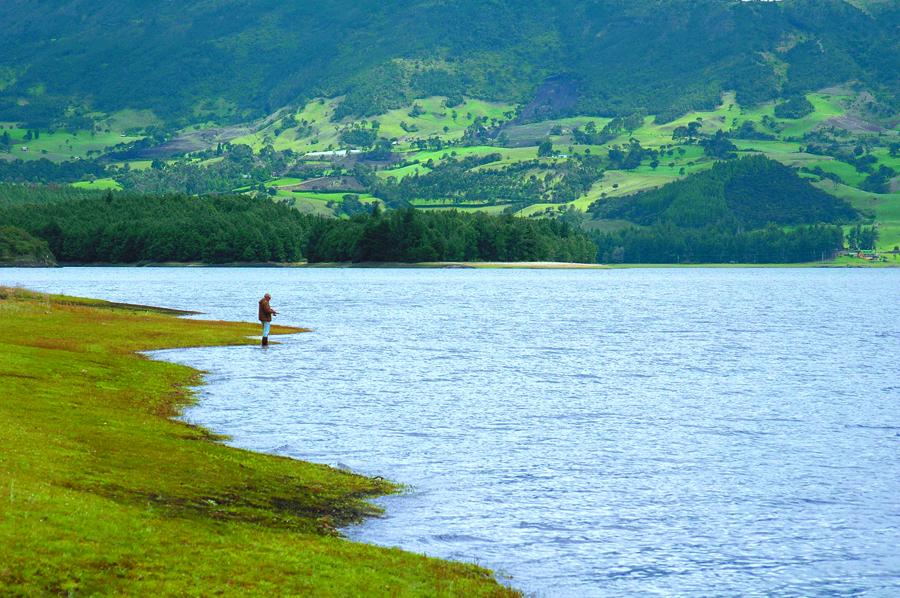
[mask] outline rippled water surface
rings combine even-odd
[[[388,515],[347,531],[351,538],[483,564],[511,577],[511,584],[537,596],[595,596],[645,594],[899,595],[900,587],[900,270],[725,269],[578,271],[163,269],[111,269],[0,270],[0,281],[50,291],[198,310],[213,318],[255,320],[258,296],[269,290],[282,323],[313,327],[315,332],[283,339],[281,346],[165,351],[164,357],[210,371],[201,401],[185,418],[232,436],[234,445],[345,467],[409,484],[410,493],[381,500]]]

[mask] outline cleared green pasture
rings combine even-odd
[[[807,153],[800,151],[800,145],[792,142],[761,140],[732,140],[741,152],[758,152],[763,154],[767,157],[792,167],[810,167],[822,161],[822,156]]]
[[[112,131],[124,131],[136,128],[145,128],[151,126],[158,126],[163,124],[152,110],[142,110],[126,109],[114,113],[110,115],[99,123],[104,128],[108,128]]]
[[[296,178],[290,177],[283,177],[271,180],[264,184],[268,187],[279,187],[295,185],[302,183],[305,179]]]
[[[426,174],[433,170],[422,164],[412,164],[404,167],[387,170],[382,170],[375,173],[381,179],[385,180],[391,177],[401,180],[407,176],[417,174]]]
[[[878,164],[887,166],[900,173],[900,155],[896,156],[891,156],[887,147],[883,147],[872,150],[870,153],[878,159]],[[894,141],[900,141],[900,139],[895,138]]]
[[[343,201],[345,195],[357,195],[362,202],[380,202],[381,200],[370,194],[364,193],[334,192],[319,193],[311,192],[294,192],[283,190],[278,190],[278,197],[290,197],[296,199],[301,199],[326,203],[332,201],[339,203]]]
[[[488,146],[474,146],[470,147],[460,147],[446,148],[442,150],[431,150],[416,152],[409,152],[403,155],[408,160],[417,159],[424,163],[431,159],[437,164],[451,158],[461,159],[472,156],[484,156],[492,154],[501,154],[501,160],[497,163],[510,163],[534,159],[538,157],[536,147],[513,148],[507,148]]]
[[[109,147],[122,143],[130,143],[142,138],[135,136],[128,136],[115,131],[105,132],[96,132],[80,131],[74,134],[62,131],[52,133],[41,131],[38,139],[26,141],[27,129],[15,127],[11,129],[7,126],[3,132],[8,132],[13,143],[11,157],[24,160],[36,160],[44,158],[55,161],[62,161],[88,157],[89,152],[94,153],[103,153]]]
[[[506,120],[504,113],[514,111],[514,105],[495,103],[480,100],[468,99],[461,105],[451,108],[445,106],[446,98],[437,96],[417,100],[413,103],[421,108],[422,114],[410,116],[413,106],[412,104],[372,118],[380,123],[379,134],[385,138],[398,138],[422,139],[434,136],[439,136],[448,141],[462,137],[466,128],[472,124],[476,118],[485,117],[489,119]],[[413,124],[418,131],[406,131],[400,125],[405,122],[409,128]],[[457,118],[452,118],[455,112]]]
[[[132,170],[145,170],[151,168],[152,164],[152,160],[135,160],[135,161],[126,162]]]
[[[560,207],[565,208],[568,204],[538,203],[535,203],[517,211],[515,216],[525,217],[529,217],[536,214],[540,214],[546,212],[548,209],[554,212],[558,212]]]
[[[84,189],[105,190],[121,190],[122,186],[118,182],[111,178],[103,178],[92,181],[81,181],[70,184],[71,186]]]
[[[699,121],[703,133],[712,134],[719,130],[728,130],[742,125],[744,121],[753,120],[760,128],[764,116],[776,123],[777,132],[773,130],[765,131],[783,137],[799,137],[809,132],[827,120],[846,114],[845,104],[850,100],[849,96],[820,93],[811,93],[806,96],[815,108],[814,112],[800,119],[779,119],[774,116],[775,102],[768,102],[752,107],[742,107],[737,102],[733,93],[723,94],[722,103],[712,111],[692,111],[670,122],[660,125],[655,124],[651,118],[646,119],[644,125],[632,134],[646,147],[654,147],[672,142],[672,134],[675,128]]]
[[[335,215],[335,210],[327,205],[330,201],[339,204],[344,201],[344,196],[348,194],[343,192],[335,193],[292,192],[283,189],[279,189],[274,197],[277,200],[286,200],[290,202],[290,205],[302,213],[311,214],[330,217]],[[384,203],[380,199],[368,194],[353,194],[359,196],[361,202],[368,203]]]
[[[409,201],[410,205],[417,207],[443,207],[447,208],[458,207],[468,207],[472,208],[485,207],[496,203],[500,203],[504,205],[508,205],[508,203],[498,199],[497,202],[487,202],[483,200],[477,200],[463,201],[456,199],[448,198],[444,199],[426,198],[417,198]]]
[[[293,198],[292,207],[302,213],[306,214],[310,214],[328,217],[331,217],[335,215],[334,209],[328,207],[324,201],[316,200],[302,197],[300,198]]]
[[[462,105],[451,108],[444,107],[445,98],[438,96],[416,100],[413,104],[365,119],[345,119],[338,123],[332,122],[334,111],[342,98],[312,101],[293,115],[299,123],[305,120],[312,125],[312,134],[300,136],[298,128],[287,129],[276,136],[275,131],[281,119],[274,119],[270,125],[252,134],[236,138],[233,142],[249,145],[256,151],[269,144],[280,151],[289,149],[301,153],[320,151],[339,147],[339,129],[354,123],[365,123],[370,127],[372,121],[379,121],[379,135],[386,138],[411,139],[421,139],[438,136],[446,140],[459,139],[478,116],[505,120],[504,112],[514,111],[514,106],[473,99],[467,99]],[[417,131],[407,132],[400,126],[401,122],[416,126]],[[414,117],[410,116],[414,103],[419,106],[423,113]],[[456,118],[452,118],[455,110]]]
[[[667,172],[639,171],[618,171],[612,170],[606,172],[603,179],[594,185],[588,195],[576,202],[583,205],[588,204],[605,193],[607,197],[616,197],[630,194],[661,186],[678,178],[678,176]]]
[[[281,118],[273,119],[272,123],[257,132],[233,139],[232,144],[245,144],[257,151],[270,144],[278,151],[290,150],[300,153],[325,150],[330,146],[337,147],[339,126],[331,122],[334,111],[342,98],[335,98],[327,100],[315,100],[310,102],[293,114],[298,122],[306,121],[311,124],[313,130],[311,135],[301,137],[297,128],[290,128],[275,136],[276,130],[281,122]]]
[[[810,162],[806,164],[807,167],[812,168],[820,167],[823,171],[839,176],[846,183],[857,188],[867,176],[865,173],[861,173],[853,166],[844,162],[830,158],[824,158],[819,160]]]

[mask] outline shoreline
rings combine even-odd
[[[863,260],[834,260],[822,262],[776,263],[647,263],[601,264],[558,262],[424,262],[414,263],[392,262],[327,262],[315,263],[299,262],[281,263],[277,262],[251,263],[240,262],[219,264],[195,262],[111,263],[80,263],[66,262],[48,266],[33,265],[27,266],[4,263],[0,264],[0,272],[4,268],[78,268],[82,267],[103,268],[141,267],[148,268],[267,268],[290,269],[495,269],[546,270],[612,270],[645,268],[649,269],[696,268],[883,268],[900,268],[900,260],[892,260],[885,262],[871,262]]]
[[[368,499],[399,491],[396,484],[316,464],[228,447],[212,431],[172,418],[196,398],[190,388],[203,382],[197,369],[145,357],[139,352],[197,347],[257,345],[257,324],[178,318],[180,311],[36,293],[0,286],[0,376],[6,395],[0,405],[0,460],[8,474],[0,487],[0,543],[9,548],[0,569],[0,593],[25,594],[61,593],[170,594],[241,592],[311,595],[319,593],[393,595],[423,591],[430,594],[512,596],[521,594],[502,585],[484,568],[346,540],[338,535],[338,528],[381,513]],[[273,326],[273,334],[295,334],[306,329]]]

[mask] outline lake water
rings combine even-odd
[[[732,269],[658,269],[595,271],[73,268],[57,270],[0,270],[0,282],[42,290],[204,311],[211,318],[255,320],[257,299],[268,290],[282,323],[313,327],[315,332],[286,338],[277,346],[169,351],[163,357],[210,371],[198,405],[185,418],[231,436],[234,445],[343,467],[409,484],[409,493],[380,500],[388,515],[346,531],[351,538],[482,564],[511,577],[509,583],[536,596],[624,596],[638,594],[900,596],[900,270]]]

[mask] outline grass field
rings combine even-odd
[[[274,179],[266,182],[265,185],[267,187],[283,187],[287,186],[296,185],[302,183],[305,179],[296,178],[290,177],[281,177],[283,178]]]
[[[432,136],[439,136],[447,140],[453,140],[462,137],[465,129],[473,123],[476,118],[483,117],[491,119],[505,120],[504,112],[514,111],[514,106],[506,104],[499,104],[469,98],[461,105],[449,109],[444,105],[446,97],[431,97],[414,101],[414,105],[418,106],[422,113],[416,116],[411,116],[412,106],[390,111],[375,118],[380,124],[379,134],[388,138],[413,139],[426,139]],[[400,125],[405,122],[408,127],[413,126],[418,130],[406,131]]]
[[[394,177],[399,180],[409,175],[417,174],[426,174],[432,170],[422,164],[414,164],[398,168],[382,170],[376,172],[376,176],[382,179],[387,179],[391,177]]]
[[[163,124],[161,120],[151,110],[143,110],[125,109],[112,114],[100,122],[101,127],[116,131],[124,132],[130,129],[143,128],[151,126],[159,126]]]
[[[379,122],[379,136],[405,140],[407,144],[411,140],[438,136],[446,140],[460,139],[467,127],[478,117],[505,119],[504,113],[514,110],[514,105],[500,104],[469,98],[461,105],[451,108],[444,107],[445,97],[431,97],[417,100],[411,105],[367,119],[345,119],[338,123],[332,122],[334,111],[340,99],[318,100],[309,103],[293,115],[298,122],[307,121],[313,127],[310,134],[299,134],[302,128],[289,128],[276,135],[276,128],[281,119],[276,119],[271,125],[252,134],[235,139],[232,143],[247,144],[257,151],[269,143],[278,151],[289,149],[299,153],[320,151],[339,147],[339,128],[355,123],[369,123],[374,120]],[[422,112],[414,116],[409,116],[415,104]],[[417,130],[405,131],[401,123]]]
[[[512,163],[520,161],[537,159],[537,147],[513,148],[507,148],[491,146],[448,147],[443,150],[434,150],[409,152],[403,156],[407,159],[417,159],[424,163],[431,159],[437,164],[449,158],[461,159],[472,156],[486,156],[492,154],[500,154],[502,158],[496,164],[505,163]]]
[[[191,398],[186,386],[197,382],[197,372],[187,367],[145,359],[134,351],[175,347],[255,343],[246,337],[258,333],[256,325],[180,319],[151,310],[0,288],[0,471],[0,595],[123,595],[510,596],[518,594],[499,585],[485,569],[343,540],[335,534],[336,527],[374,512],[364,498],[396,490],[393,484],[317,465],[225,447],[208,431],[169,419]],[[273,333],[299,332],[278,327]]]
[[[72,183],[72,186],[77,188],[101,190],[121,190],[122,186],[112,178],[103,178],[90,181],[81,181]]]
[[[102,155],[109,148],[122,143],[130,143],[142,138],[138,135],[126,135],[125,130],[146,126],[153,123],[155,118],[149,111],[122,111],[100,120],[98,124],[100,131],[78,131],[74,133],[63,131],[54,131],[40,130],[38,138],[25,140],[29,130],[17,123],[0,122],[4,132],[8,132],[13,144],[10,154],[4,156],[8,159],[36,160],[44,158],[54,161],[62,161],[87,158]]]
[[[62,132],[49,133],[42,132],[39,138],[28,141],[23,140],[27,133],[26,129],[16,128],[8,131],[15,144],[12,149],[12,157],[24,160],[35,160],[44,158],[56,161],[64,161],[79,158],[88,158],[90,152],[104,153],[105,149],[121,143],[130,143],[141,138],[136,136],[128,136],[114,132],[91,133],[84,131],[73,134]]]
[[[817,160],[812,160],[805,164],[805,166],[812,169],[817,167],[828,173],[836,174],[847,184],[854,187],[858,187],[863,181],[867,175],[858,171],[854,166],[832,158],[825,157]]]

